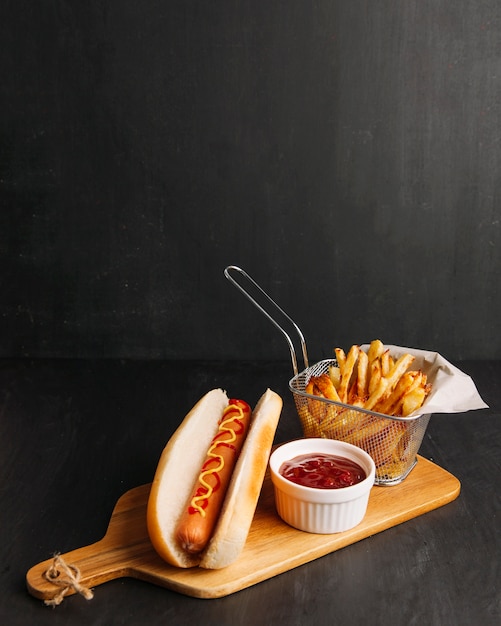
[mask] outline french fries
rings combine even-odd
[[[339,439],[362,447],[372,456],[376,464],[376,477],[383,482],[399,481],[407,472],[417,452],[413,434],[419,427],[418,420],[392,420],[358,410],[362,409],[392,417],[404,418],[419,410],[432,388],[424,372],[411,369],[415,358],[411,355],[393,356],[380,340],[373,340],[365,353],[358,345],[353,345],[346,354],[342,348],[335,348],[336,361],[329,365],[327,372],[309,378],[304,390],[309,396],[296,398],[296,403],[304,432],[306,436]],[[341,406],[323,399],[350,406]]]
[[[413,355],[407,353],[395,360],[380,340],[373,340],[366,353],[357,345],[353,345],[347,354],[340,348],[335,348],[337,366],[330,366],[328,374],[310,378],[305,392],[315,395],[390,416],[407,417],[422,406],[431,389],[426,376],[422,371],[409,371],[415,359]]]

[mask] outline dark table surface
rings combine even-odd
[[[459,498],[438,509],[232,595],[217,599],[196,599],[131,578],[110,581],[96,588],[92,601],[73,594],[53,610],[27,593],[24,579],[29,568],[53,555],[91,544],[104,536],[114,503],[127,489],[151,482],[162,448],[188,409],[209,389],[219,386],[254,403],[268,386],[284,397],[284,407],[275,443],[302,435],[288,385],[292,370],[289,362],[177,362],[29,360],[0,361],[0,510],[1,548],[0,621],[4,624],[199,624],[208,625],[269,624],[305,625],[334,624],[459,625],[501,623],[501,535],[500,531],[501,427],[501,361],[455,363],[473,378],[489,409],[453,415],[433,415],[419,453],[454,474],[462,484]]]

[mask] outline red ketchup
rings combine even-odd
[[[351,486],[361,482],[366,478],[366,473],[360,465],[347,458],[329,454],[310,453],[298,456],[282,464],[278,472],[286,479],[303,486],[324,489],[336,489]]]

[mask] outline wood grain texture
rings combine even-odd
[[[299,566],[449,503],[460,494],[460,482],[453,475],[422,457],[418,457],[418,463],[407,479],[397,487],[373,487],[365,519],[357,527],[342,533],[330,535],[318,535],[301,532],[283,523],[275,512],[273,490],[269,474],[265,480],[261,496],[246,545],[238,560],[223,570],[183,569],[175,568],[162,561],[151,546],[146,529],[146,506],[150,485],[140,486],[125,493],[116,503],[106,535],[94,544],[74,550],[62,555],[67,564],[77,565],[81,573],[81,585],[94,587],[113,579],[124,577],[133,577],[162,586],[186,595],[201,598],[216,598],[226,596]],[[27,572],[26,581],[29,592],[39,599],[51,599],[58,589],[43,577],[51,563],[51,558],[34,566]]]

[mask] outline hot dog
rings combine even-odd
[[[282,407],[282,399],[274,392],[268,389],[260,399],[253,412],[245,401],[230,399],[222,389],[214,389],[201,398],[184,419],[163,450],[152,483],[147,509],[147,528],[153,547],[164,560],[177,567],[189,567],[198,566],[209,569],[225,567],[238,557],[246,541],[261,489],[271,448]]]
[[[234,467],[246,436],[251,416],[251,407],[243,401],[231,399],[224,411],[217,432],[210,445],[199,475],[193,492],[184,511],[176,531],[176,539],[182,548],[193,554],[201,552],[207,543],[214,527],[221,509]]]

